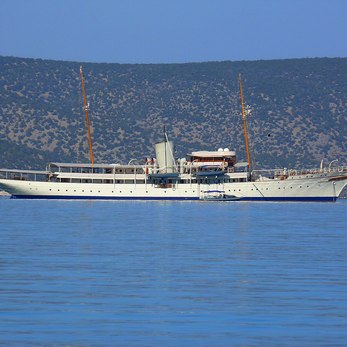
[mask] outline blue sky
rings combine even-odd
[[[92,62],[145,63],[161,63],[236,60],[250,60],[313,57],[347,57],[347,0],[153,0],[0,0],[0,55]]]

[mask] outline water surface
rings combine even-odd
[[[12,200],[0,197],[0,344],[24,346],[108,346],[167,346],[322,345],[345,346],[347,338],[347,230],[346,226],[347,200],[340,200],[336,203],[323,203],[177,202]]]

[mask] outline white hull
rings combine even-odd
[[[202,198],[204,193],[208,189],[216,189],[225,191],[226,194],[231,194],[243,200],[290,200],[294,201],[299,200],[308,200],[335,201],[347,183],[347,178],[338,177],[335,181],[332,177],[322,177],[300,178],[296,177],[295,179],[277,180],[270,180],[250,182],[210,184],[196,184],[198,183],[186,184],[178,183],[166,188],[158,187],[152,184],[116,184],[76,183],[28,181],[5,179],[0,179],[0,187],[11,194],[14,198],[36,198],[77,199],[116,199],[153,200],[197,200]]]

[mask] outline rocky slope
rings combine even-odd
[[[250,139],[253,161],[257,167],[317,167],[324,157],[326,164],[337,158],[341,164],[347,164],[347,58],[321,58],[246,62],[218,62],[179,64],[158,64],[140,65],[83,63],[93,132],[93,139],[96,162],[123,162],[135,158],[142,160],[147,156],[154,156],[153,144],[162,138],[162,126],[167,125],[170,138],[175,141],[177,158],[193,150],[214,150],[220,147],[228,147],[237,150],[239,160],[245,159],[237,77],[239,72],[243,74],[245,100],[252,108],[249,124]],[[44,168],[47,161],[88,161],[88,149],[79,74],[80,63],[4,57],[0,57],[0,167],[23,168]]]

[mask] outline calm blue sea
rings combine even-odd
[[[340,200],[336,203],[167,202],[15,200],[0,197],[0,345],[7,346],[269,346],[347,346],[347,200]]]

